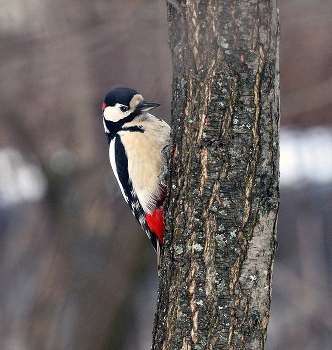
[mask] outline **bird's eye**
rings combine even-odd
[[[127,112],[128,111],[128,107],[124,106],[121,106],[119,107],[122,112]]]

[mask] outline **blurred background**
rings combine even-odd
[[[58,0],[0,0],[0,329],[0,350],[91,350],[149,350],[158,286],[155,253],[124,202],[109,166],[107,144],[101,120],[101,104],[106,93],[116,86],[133,87],[149,100],[162,103],[157,115],[169,121],[171,94],[171,62],[168,44],[165,0],[66,1]],[[275,262],[272,307],[267,350],[291,349],[331,349],[332,339],[332,240],[331,236],[332,174],[332,5],[331,0],[279,0],[282,26],[281,57],[282,116],[281,121],[281,202],[278,230],[279,247]]]

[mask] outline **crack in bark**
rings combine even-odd
[[[245,203],[243,223],[242,227],[244,228],[247,223],[248,222],[251,210],[251,203],[250,201],[252,190],[253,189],[256,175],[256,169],[259,156],[260,152],[260,132],[259,123],[261,112],[261,81],[263,72],[265,65],[266,60],[266,56],[261,45],[258,53],[260,53],[260,57],[253,90],[254,94],[255,117],[254,122],[252,127],[253,141],[253,154],[252,161],[248,163],[247,173],[248,175],[248,180],[246,185],[245,194],[246,198]]]
[[[257,165],[260,152],[260,132],[259,123],[261,112],[261,82],[266,60],[266,56],[261,45],[258,53],[260,53],[260,57],[254,85],[253,89],[254,95],[255,117],[252,129],[253,139],[253,154],[252,161],[248,163],[246,178],[248,179],[246,183],[245,194],[244,213],[242,221],[242,230],[239,231],[238,238],[242,243],[240,247],[240,252],[236,261],[231,270],[231,276],[233,276],[230,285],[230,294],[232,295],[236,294],[236,296],[234,308],[236,309],[242,298],[242,292],[239,283],[240,271],[248,249],[248,240],[245,234],[245,229],[249,221],[251,212],[252,211],[251,204],[252,191],[255,183]],[[237,323],[237,317],[233,316],[234,320],[229,330],[228,344],[232,350],[235,348],[232,342],[235,326]],[[247,234],[249,238],[252,234],[253,226],[250,232],[251,233]],[[256,214],[257,216],[258,207],[256,209]],[[236,288],[239,291],[236,293]],[[243,345],[244,343],[244,337],[243,339]]]
[[[197,343],[198,339],[197,335],[198,325],[198,315],[199,311],[197,310],[196,297],[196,282],[194,278],[196,272],[199,268],[197,262],[194,262],[191,267],[190,274],[190,279],[192,279],[189,287],[188,289],[190,297],[191,295],[190,304],[190,308],[192,315],[192,327],[190,332],[191,338],[194,343]],[[192,245],[192,249],[194,249],[193,246],[195,245]]]
[[[206,179],[207,181],[208,175],[207,167],[208,161],[208,150],[207,148],[203,148],[201,151],[201,166],[202,166],[200,183],[199,194],[201,197],[202,195],[204,190],[204,186]]]
[[[206,124],[206,122],[208,107],[210,105],[211,97],[211,88],[210,90],[211,83],[207,82],[205,86],[204,96],[206,96],[205,101],[204,99],[204,104],[202,107],[202,111],[199,115],[199,119],[200,121],[199,125],[199,129],[197,137],[197,143],[199,144],[201,141],[205,124]]]

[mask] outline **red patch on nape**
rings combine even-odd
[[[146,221],[149,228],[156,236],[161,245],[162,243],[163,245],[164,231],[164,219],[163,214],[164,216],[164,211],[163,207],[159,207],[154,210],[151,214],[146,214]]]
[[[102,104],[102,111],[104,111],[107,106],[105,102]]]

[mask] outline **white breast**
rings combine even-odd
[[[138,198],[145,212],[149,214],[155,206],[160,194],[160,175],[163,163],[165,160],[162,151],[165,146],[169,144],[170,128],[166,122],[160,120],[147,113],[142,119],[137,118],[133,121],[126,124],[126,127],[137,125],[143,126],[144,133],[138,132],[120,131],[119,134],[126,151],[128,159],[128,173]]]

